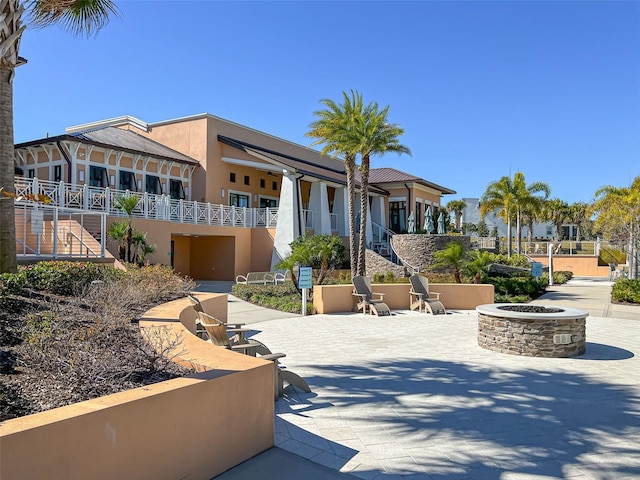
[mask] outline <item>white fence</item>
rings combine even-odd
[[[74,187],[70,184],[62,182],[54,182],[37,179],[17,178],[15,186],[18,196],[43,195],[50,199],[49,205],[65,209],[87,210],[101,212],[114,216],[125,216],[117,207],[116,198],[124,196],[136,196],[139,200],[133,212],[132,217],[196,224],[253,228],[260,227],[276,228],[278,208],[252,208],[217,205],[209,203],[172,199],[168,196],[98,187],[92,187],[85,185]]]

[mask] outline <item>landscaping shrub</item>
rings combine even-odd
[[[79,294],[94,280],[106,281],[118,278],[121,272],[107,265],[93,263],[62,261],[49,261],[21,267],[21,271],[26,275],[26,286],[35,290],[48,292],[53,294],[70,296]]]
[[[569,271],[554,271],[553,277],[554,279],[554,284],[558,285],[563,284],[570,280],[573,276],[573,273]],[[549,275],[545,272],[540,278],[541,283],[548,285],[549,281]]]
[[[249,285],[237,284],[232,286],[232,293],[239,298],[254,304],[268,308],[290,313],[301,313],[302,307],[302,299],[293,282],[286,282],[285,284],[279,285]],[[310,300],[307,304],[307,314],[314,314],[313,305]]]
[[[640,280],[628,279],[620,279],[615,282],[612,289],[612,299],[617,302],[640,304]]]
[[[503,302],[508,301],[510,302],[514,300],[504,300],[505,296],[514,296],[526,298],[525,302],[538,297],[545,291],[546,283],[536,281],[534,277],[529,276],[527,277],[487,277],[486,282],[494,285],[495,294],[496,298],[503,298]]]
[[[6,273],[0,274],[0,298],[9,294],[20,295],[23,291],[27,283],[27,278],[25,272],[22,271],[17,273]]]

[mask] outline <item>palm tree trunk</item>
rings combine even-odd
[[[14,148],[13,125],[13,89],[12,80],[14,69],[0,65],[0,187],[6,192],[11,194],[15,193],[14,174]],[[17,271],[15,216],[14,198],[0,195],[0,273]]]
[[[512,229],[511,218],[509,215],[507,223],[507,251],[508,257],[511,257],[513,252],[512,245]]]
[[[358,252],[358,260],[357,275],[365,275],[366,267],[365,263],[366,253],[366,230],[368,206],[368,188],[369,166],[369,158],[363,158],[361,168],[361,187],[360,191],[361,195],[360,210],[361,221],[360,226]]]
[[[352,278],[357,275],[357,248],[356,225],[355,200],[355,180],[354,176],[355,168],[355,158],[345,157],[345,165],[348,197],[349,233],[349,249],[351,274]]]
[[[518,209],[516,221],[517,246],[517,253],[520,254],[522,253],[522,241],[521,222],[521,218],[519,209]]]

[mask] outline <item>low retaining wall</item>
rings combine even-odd
[[[598,266],[598,256],[582,255],[554,255],[553,258],[554,271],[571,271],[576,276],[608,277],[610,273],[610,266]],[[549,266],[548,255],[529,255],[534,260],[542,263],[545,268]]]
[[[0,479],[28,479],[71,480],[128,478],[156,480],[163,478],[209,479],[273,446],[274,438],[274,363],[215,347],[188,333],[190,323],[195,329],[195,314],[185,298],[155,308],[147,312],[140,324],[141,328],[165,327],[183,335],[180,362],[195,367],[198,373],[189,377],[175,379],[7,421],[0,424]],[[226,318],[227,296],[218,294],[201,294],[206,309]]]
[[[440,298],[447,309],[472,310],[479,305],[494,302],[494,286],[486,284],[453,284],[430,284],[430,291],[441,293]],[[355,298],[352,294],[353,288],[352,284],[338,285],[314,286],[313,305],[318,314],[354,311]],[[409,298],[410,284],[372,284],[372,292],[385,293],[384,300],[391,309],[402,310],[409,310]]]

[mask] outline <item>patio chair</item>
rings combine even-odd
[[[254,343],[235,343],[241,341],[243,337],[237,336],[229,337],[229,334],[238,329],[227,330],[225,323],[203,312],[198,312],[200,322],[207,331],[211,343],[217,346],[248,355],[255,356],[257,350],[258,344]],[[309,385],[304,379],[295,373],[289,370],[279,363],[280,359],[287,356],[283,353],[270,353],[268,354],[260,355],[260,358],[274,362],[275,371],[274,380],[274,394],[276,400],[283,395],[285,382],[298,388],[307,393],[311,392]]]
[[[371,282],[369,278],[364,276],[356,276],[351,279],[354,287],[353,296],[357,297],[357,308],[366,314],[368,312],[380,316],[391,315],[391,311],[383,299],[385,294],[371,292]],[[380,298],[375,299],[372,297],[375,295]]]
[[[260,355],[267,355],[272,353],[270,349],[260,341],[253,339],[247,339],[245,333],[251,331],[242,327],[246,324],[242,323],[234,322],[232,323],[225,323],[227,333],[238,337],[237,343],[245,344],[246,343],[255,345],[255,349],[253,355],[256,353]],[[199,299],[192,295],[187,295],[190,301],[192,306],[198,315],[196,322],[196,335],[200,338],[206,339],[210,337],[210,334],[202,324],[199,314],[202,313],[206,313]]]
[[[428,279],[424,276],[415,274],[410,277],[411,289],[409,293],[410,295],[410,309],[413,310],[428,312],[433,315],[438,314],[446,314],[446,310],[443,304],[439,299],[441,293],[431,292],[429,290]]]

